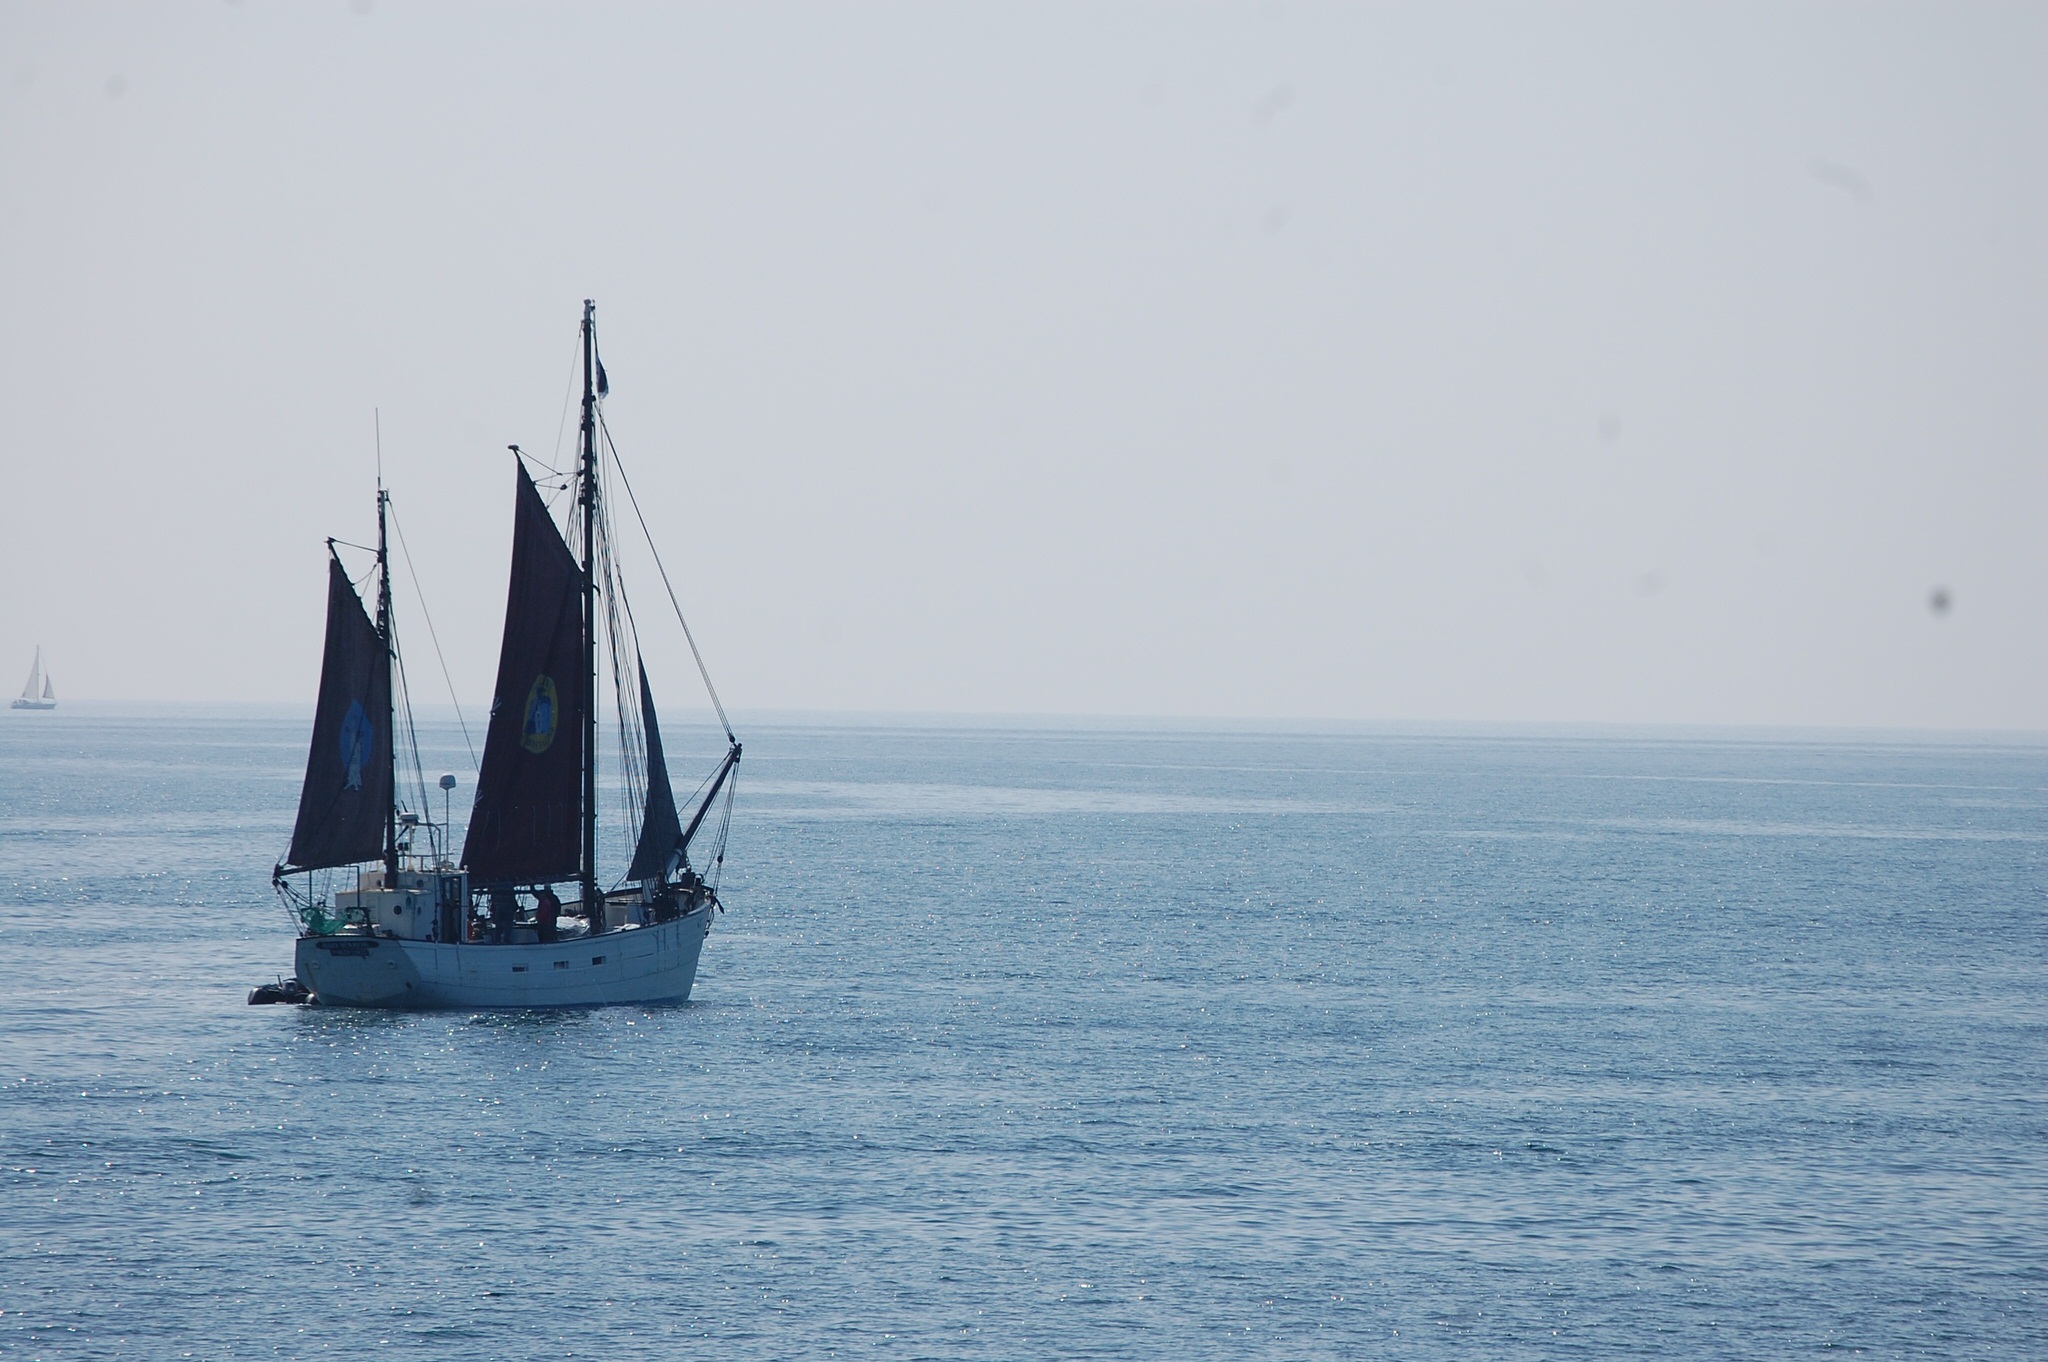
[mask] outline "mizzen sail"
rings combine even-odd
[[[582,570],[560,535],[523,464],[517,467],[516,509],[509,593],[496,689],[462,861],[478,885],[537,884],[577,878],[581,869],[581,779],[588,692],[583,641]]]
[[[384,645],[338,559],[331,558],[325,650],[315,718],[298,815],[285,867],[304,870],[371,861],[382,855],[392,791],[390,674]]]

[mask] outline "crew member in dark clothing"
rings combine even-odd
[[[557,940],[558,934],[557,926],[561,908],[561,901],[551,886],[544,886],[536,897],[536,920],[538,940],[543,943],[551,943]]]
[[[511,889],[500,888],[491,890],[489,899],[491,927],[491,939],[498,944],[505,944],[509,939],[518,905]]]
[[[665,923],[673,920],[681,914],[674,885],[664,882],[648,891],[649,910],[655,923]]]

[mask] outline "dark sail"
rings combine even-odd
[[[683,834],[666,767],[655,710],[643,662],[639,666],[640,698],[646,749],[647,800],[641,832],[626,880],[646,880],[662,878],[668,872]]]
[[[324,658],[313,731],[301,799],[286,866],[303,871],[374,860],[383,854],[387,816],[392,797],[390,673],[383,644],[339,561],[330,557],[329,591]]]
[[[522,465],[517,468],[516,511],[509,594],[496,688],[463,861],[478,884],[544,883],[576,878],[581,873],[581,771],[587,697],[582,629],[581,572]]]

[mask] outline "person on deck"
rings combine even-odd
[[[544,886],[536,896],[536,920],[538,940],[543,943],[552,943],[558,939],[558,921],[561,909],[561,901],[551,886]]]
[[[517,908],[516,900],[511,889],[499,888],[490,891],[490,906],[491,938],[494,943],[505,945],[509,940]]]

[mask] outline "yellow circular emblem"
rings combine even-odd
[[[556,735],[559,707],[555,684],[549,676],[542,674],[535,679],[529,691],[520,741],[523,748],[532,753],[544,753],[551,745]]]

